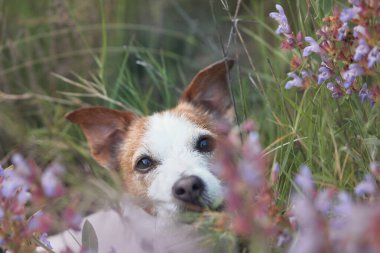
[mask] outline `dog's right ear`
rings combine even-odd
[[[228,74],[234,64],[234,60],[230,59],[226,59],[208,66],[200,71],[192,80],[183,93],[180,99],[180,102],[187,102],[208,112],[217,119],[222,117],[231,118],[231,112],[233,111],[233,107],[228,85]]]
[[[102,107],[90,107],[88,108],[84,108],[73,111],[65,115],[66,118],[72,122],[79,125],[84,133],[90,148],[92,155],[97,162],[104,167],[112,169],[116,169],[119,167],[118,154],[120,145],[124,139],[128,128],[133,120],[137,118],[137,117],[133,112],[114,110]]]

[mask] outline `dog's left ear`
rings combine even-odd
[[[201,70],[192,80],[181,96],[180,102],[187,102],[201,108],[217,118],[226,117],[230,113],[233,108],[228,85],[228,74],[230,70],[234,65],[234,61],[230,59],[226,59],[215,63]]]

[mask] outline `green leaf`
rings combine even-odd
[[[82,236],[82,246],[85,250],[89,250],[92,253],[98,253],[98,239],[95,231],[91,223],[87,220],[86,220],[83,227]]]

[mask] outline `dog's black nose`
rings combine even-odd
[[[199,177],[195,176],[188,176],[180,179],[173,185],[172,190],[174,197],[186,203],[194,204],[199,206],[201,204],[199,200],[205,188],[205,186],[203,182]]]

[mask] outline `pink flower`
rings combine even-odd
[[[375,162],[377,161],[372,161],[369,166],[369,168],[372,174],[376,177],[380,177],[380,163]]]
[[[37,232],[45,232],[49,230],[51,226],[52,222],[51,216],[42,211],[38,211],[38,212],[34,214],[31,218],[28,223],[28,230],[30,233]]]
[[[70,207],[69,207],[65,209],[63,213],[63,218],[66,224],[71,228],[75,230],[79,230],[82,220],[83,219],[81,215],[72,208]]]

